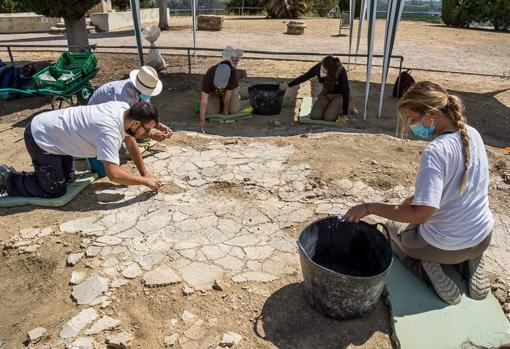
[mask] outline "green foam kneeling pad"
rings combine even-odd
[[[51,207],[59,207],[64,206],[72,200],[82,191],[97,179],[98,175],[95,173],[88,173],[81,175],[73,182],[68,185],[66,193],[60,197],[54,198],[27,197],[17,196],[4,196],[0,197],[0,207],[7,208],[28,205]]]
[[[452,349],[477,348],[473,345],[488,347],[497,347],[502,344],[510,343],[510,324],[502,310],[499,303],[491,293],[483,300],[470,299],[466,292],[467,287],[466,282],[452,267],[446,267],[445,271],[456,283],[463,293],[460,303],[456,305],[448,305],[439,298],[433,289],[405,268],[401,262],[395,259],[386,282],[386,288],[387,298],[391,313],[393,332],[393,338],[398,348],[407,349]]]

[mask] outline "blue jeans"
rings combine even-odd
[[[31,127],[31,122],[29,122],[25,129],[24,136],[25,145],[32,160],[35,172],[12,172],[7,179],[7,183],[6,191],[8,195],[14,196],[37,197],[50,198],[62,196],[66,193],[67,182],[74,180],[74,162],[72,156],[57,155],[48,153],[39,147],[32,136]]]

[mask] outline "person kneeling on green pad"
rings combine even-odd
[[[312,108],[310,118],[316,120],[321,120],[333,122],[344,116],[348,115],[349,108],[350,90],[349,83],[346,71],[339,59],[332,56],[326,56],[322,61],[314,66],[307,72],[287,84],[285,83],[280,84],[280,90],[286,90],[290,87],[296,86],[317,76],[319,81],[323,86],[318,98]]]
[[[459,97],[450,94],[440,85],[426,81],[417,83],[407,91],[399,102],[399,116],[403,124],[403,135],[407,136],[408,129],[418,137],[430,140],[421,155],[421,161],[415,185],[415,194],[399,205],[380,203],[367,203],[353,207],[343,216],[346,222],[356,222],[370,214],[388,219],[387,226],[395,249],[406,266],[420,278],[430,282],[441,299],[450,304],[458,304],[461,299],[461,291],[454,281],[443,271],[442,264],[454,265],[463,271],[468,282],[469,297],[478,300],[484,299],[490,291],[490,283],[484,268],[483,253],[489,247],[494,221],[489,207],[488,188],[489,182],[488,159],[482,138],[478,131],[467,124],[464,114],[464,105]]]
[[[25,143],[34,167],[35,172],[16,172],[13,168],[6,165],[0,165],[0,192],[12,196],[53,198],[61,196],[66,193],[68,183],[74,180],[73,157],[86,158],[96,158],[103,163],[106,174],[112,182],[127,185],[144,185],[156,191],[163,185],[158,179],[150,175],[146,168],[135,138],[145,136],[158,125],[158,111],[150,104],[143,101],[137,102],[131,107],[125,102],[113,101],[96,105],[74,107],[46,112],[35,116],[27,125],[24,134]],[[119,151],[123,140],[140,174],[135,175],[120,166]]]
[[[203,78],[201,90],[201,94],[199,127],[203,131],[205,127],[205,122],[206,114],[217,114],[222,113],[228,115],[236,113],[241,110],[240,99],[237,89],[239,85],[239,80],[236,68],[228,61],[224,61],[208,69]]]

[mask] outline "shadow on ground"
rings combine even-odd
[[[358,319],[346,320],[337,320],[328,318],[322,315],[309,305],[305,298],[301,282],[284,286],[269,297],[264,305],[255,330],[258,335],[268,341],[272,342],[277,348],[284,349],[312,348],[331,349],[345,348],[351,345],[360,346],[367,342],[377,331],[389,336],[390,332],[390,323],[387,309],[381,300],[375,310],[369,314]]]

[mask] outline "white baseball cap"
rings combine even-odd
[[[155,69],[149,66],[142,66],[140,69],[134,70],[130,72],[130,79],[131,81],[140,93],[150,96],[155,96],[160,94],[162,90],[162,82],[159,80],[158,75]]]

